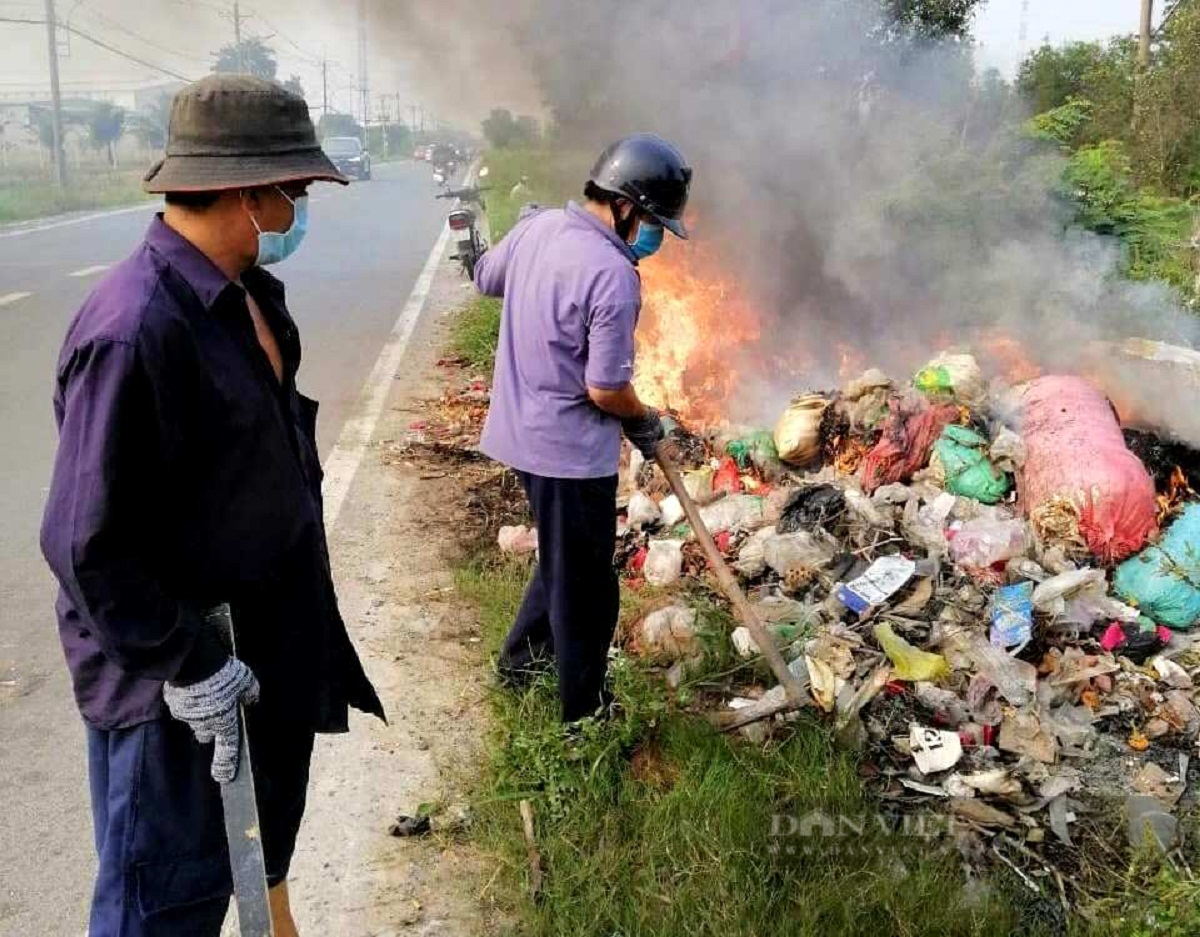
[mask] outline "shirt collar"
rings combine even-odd
[[[566,211],[569,216],[590,226],[595,230],[601,233],[610,241],[621,249],[623,254],[632,261],[637,261],[630,246],[620,238],[612,228],[605,224],[576,202],[572,200],[567,203]]]
[[[151,223],[144,241],[162,257],[187,282],[206,309],[211,309],[225,290],[234,284],[212,261],[188,240],[165,223],[161,213],[157,213]]]

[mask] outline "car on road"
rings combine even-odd
[[[339,172],[362,181],[370,181],[372,173],[370,153],[366,151],[358,137],[330,137],[323,142],[322,147]]]

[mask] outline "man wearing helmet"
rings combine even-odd
[[[518,472],[539,530],[538,563],[499,660],[501,678],[516,683],[553,663],[557,666],[563,721],[570,722],[593,714],[608,702],[604,684],[608,650],[618,617],[618,584],[612,561],[615,546],[617,478],[621,431],[649,459],[665,433],[659,414],[641,402],[633,386],[634,333],[642,301],[637,262],[658,250],[665,230],[686,239],[682,218],[693,173],[675,146],[652,134],[636,134],[614,143],[601,154],[584,189],[584,203],[528,214],[478,263],[474,280],[481,293],[505,298],[490,407],[481,442],[482,451]]]

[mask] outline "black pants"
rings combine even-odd
[[[619,615],[619,588],[614,565],[617,476],[582,480],[549,478],[518,472],[537,524],[539,543],[538,563],[514,625],[504,643],[500,661],[500,670],[510,676],[537,669],[552,659],[557,665],[563,721],[572,721],[593,714],[602,703],[608,651]]]

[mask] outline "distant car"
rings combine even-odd
[[[372,172],[370,154],[364,149],[360,140],[355,137],[329,137],[323,143],[323,149],[338,171],[345,175],[354,177],[361,181],[367,181],[371,179]]]

